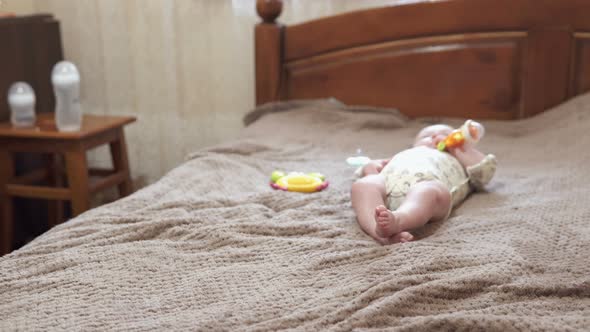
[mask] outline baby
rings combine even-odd
[[[413,241],[413,236],[406,231],[422,226],[430,221],[444,220],[450,215],[452,208],[462,202],[472,190],[481,190],[493,177],[496,167],[496,159],[494,155],[485,155],[472,146],[452,148],[445,152],[437,151],[437,144],[445,138],[454,129],[446,125],[439,124],[425,127],[418,133],[412,148],[399,152],[390,159],[374,160],[357,170],[356,174],[360,177],[352,186],[351,194],[352,204],[360,226],[369,235],[382,244]]]

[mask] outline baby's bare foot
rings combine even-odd
[[[400,233],[399,221],[395,213],[389,210],[383,205],[380,205],[375,208],[375,218],[376,224],[375,231],[378,236],[382,238],[389,238],[396,234]]]
[[[381,238],[377,239],[378,242],[383,245],[387,245],[397,243],[404,243],[409,242],[414,240],[414,236],[411,233],[404,231],[387,238]]]
[[[397,234],[390,238],[396,243],[399,242],[404,243],[409,242],[414,240],[414,236],[411,233],[407,232],[404,231]]]

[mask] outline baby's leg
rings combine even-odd
[[[411,187],[405,199],[398,209],[392,212],[383,205],[377,207],[375,211],[376,230],[376,234],[381,237],[389,237],[400,232],[420,227],[430,221],[440,220],[446,217],[451,207],[451,196],[449,191],[440,181],[425,181],[418,183]]]
[[[413,236],[406,232],[397,232],[400,234],[391,234],[388,236],[382,237],[376,234],[375,213],[376,207],[384,205],[386,196],[385,183],[384,177],[380,174],[375,174],[366,176],[358,180],[352,185],[351,196],[352,205],[357,217],[359,224],[364,231],[373,238],[382,244],[387,244],[399,242],[407,242],[412,240]]]

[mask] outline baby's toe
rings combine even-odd
[[[402,232],[399,234],[400,238],[400,242],[403,243],[410,242],[414,240],[414,236],[411,233],[407,232]]]
[[[406,232],[404,231],[394,235],[389,238],[390,243],[404,243],[412,241],[414,239],[413,235],[408,232]]]
[[[381,213],[388,210],[387,209],[384,205],[378,205],[375,209],[376,213]]]
[[[395,219],[395,215],[390,211],[386,209],[387,210],[382,211],[379,213],[379,217],[382,218],[392,221],[396,220]]]
[[[391,224],[394,219],[393,219],[391,214],[387,212],[385,212],[380,214],[379,214],[376,219],[377,221],[382,223],[385,224]]]

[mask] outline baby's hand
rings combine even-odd
[[[363,171],[362,175],[365,176],[373,174],[379,174],[383,167],[382,167],[380,162],[376,160],[372,160],[367,164],[363,167]]]
[[[379,174],[385,166],[389,161],[389,159],[381,159],[379,160],[372,160],[367,164],[363,167],[362,177],[369,175],[374,174]]]

